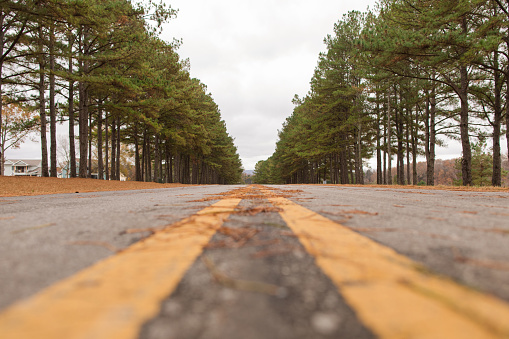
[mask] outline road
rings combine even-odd
[[[0,198],[0,338],[377,338],[509,338],[509,193],[361,187],[300,185],[294,186],[195,186],[167,189]]]

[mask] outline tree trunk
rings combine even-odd
[[[79,172],[79,178],[88,178],[87,162],[88,156],[88,90],[88,84],[87,84],[80,80],[79,85],[80,106],[79,109],[79,141],[80,149]],[[86,56],[88,49],[87,43],[88,35],[85,28],[83,28],[83,33],[80,37],[80,48],[83,56]],[[88,69],[89,61],[85,59],[79,62],[82,75],[88,75]]]
[[[88,167],[87,165],[88,169],[87,177],[91,179],[92,171],[92,112],[89,111],[88,122]]]
[[[48,162],[47,137],[46,107],[45,106],[45,67],[46,63],[44,55],[43,36],[43,29],[42,24],[39,28],[39,69],[40,73],[39,78],[39,110],[40,114],[41,134],[41,150],[42,162],[41,160],[42,171],[41,175],[44,177],[49,177]]]
[[[463,154],[461,164],[462,162],[462,173],[463,185],[468,186],[472,185],[471,160],[471,147],[469,137],[469,120],[468,92],[469,82],[467,66],[465,65],[460,65],[459,72],[460,70],[460,92],[459,94],[461,103],[460,120],[460,131],[462,148]],[[464,15],[461,22],[462,30],[464,36],[468,35],[467,19],[466,15]]]
[[[383,153],[382,151],[383,157],[383,184],[386,185],[387,183],[387,124],[388,120],[384,119],[383,125],[384,129],[383,138],[384,142],[383,143]],[[385,100],[384,101],[384,111],[386,111]]]
[[[493,133],[493,161],[492,184],[494,186],[501,186],[502,179],[501,156],[501,150],[500,139],[501,131],[502,113],[501,96],[502,86],[502,82],[500,78],[499,64],[498,60],[499,58],[499,54],[496,50],[494,53],[494,82],[495,86],[494,91],[495,96],[494,105]]]
[[[103,116],[101,105],[102,107],[102,103],[100,100],[98,109],[97,128],[97,135],[98,141],[97,139],[98,157],[98,179],[103,180],[104,180],[104,172],[103,151],[103,133],[102,129],[103,119],[102,114]]]
[[[380,126],[381,128],[380,119],[380,108],[379,104],[378,91],[376,93],[376,112],[377,116],[376,133],[376,142],[377,170],[377,185],[381,185],[383,182],[382,174],[381,142],[380,138],[381,140]]]
[[[152,177],[151,160],[151,151],[152,153],[151,146],[151,139],[149,135],[147,133],[147,138],[145,152],[145,181],[148,182],[152,181]]]
[[[413,185],[417,185],[418,183],[417,168],[417,155],[418,149],[417,151],[418,139],[418,130],[417,126],[419,126],[419,120],[418,122],[419,113],[418,106],[416,106],[415,117],[415,126],[412,122],[411,128],[412,142],[412,180]]]
[[[166,166],[165,170],[166,172],[166,178],[165,182],[168,183],[172,183],[171,162],[171,158],[168,141],[165,141],[165,158]]]
[[[364,183],[363,177],[364,179],[363,170],[362,155],[361,130],[361,126],[359,125],[357,129],[357,133],[356,152],[356,183],[359,184],[363,185]]]
[[[113,116],[112,118],[111,125],[111,166],[110,171],[111,169],[110,179],[113,180],[117,180],[116,173],[116,135],[117,137],[116,128],[116,120]]]
[[[50,177],[57,177],[57,145],[56,126],[56,122],[55,83],[55,36],[54,27],[51,27],[50,30],[49,50],[50,72],[49,78],[50,86],[50,90],[49,94],[50,96]]]
[[[507,67],[506,74],[507,72],[506,79],[506,112],[505,116],[506,124],[506,136],[507,150],[508,162],[509,160],[509,64]],[[509,41],[508,39],[507,46],[509,49]]]
[[[349,179],[349,183],[351,184],[355,184],[354,170],[352,160],[352,156],[350,147],[348,147],[348,165]]]
[[[388,105],[387,116],[387,145],[388,165],[387,172],[388,176],[387,181],[388,185],[392,185],[392,161],[391,138],[392,134],[391,117],[391,108],[390,95],[388,95],[387,101]]]
[[[139,145],[138,125],[135,122],[134,132],[135,152],[135,180],[138,181],[142,181],[141,164],[140,162]]]
[[[155,137],[155,144],[154,150],[155,154],[154,159],[154,176],[153,180],[154,182],[158,182],[160,178],[159,165],[159,158],[160,160],[159,153],[159,140],[157,134]]]
[[[69,80],[69,96],[68,100],[69,110],[68,112],[69,116],[69,144],[70,160],[70,164],[68,164],[68,168],[70,171],[70,177],[75,178],[77,173],[76,162],[75,136],[74,129],[75,124],[74,105],[74,82],[71,80]],[[69,34],[69,75],[73,75],[73,54],[72,52],[73,38],[72,34]]]
[[[109,132],[108,119],[108,112],[106,112],[105,119],[105,170],[106,180],[110,180],[109,167],[109,135],[108,130]]]
[[[140,181],[145,181],[146,175],[146,165],[147,139],[147,130],[145,126],[143,133],[142,153],[141,156],[141,165],[140,163],[141,168],[141,172]]]
[[[120,117],[117,117],[117,135],[116,139],[117,141],[116,166],[116,180],[121,180],[120,173],[121,173],[120,168],[121,162],[120,164],[121,148],[120,129],[121,131],[120,125],[121,127],[120,121]]]
[[[406,115],[406,124],[405,128],[406,132],[406,172],[407,184],[410,184],[410,177],[411,179],[410,172],[410,135],[411,115],[411,110],[408,109],[408,106],[406,109],[407,114]]]
[[[435,86],[433,82],[432,92],[427,95],[426,103],[425,132],[425,150],[427,166],[426,179],[426,184],[430,186],[434,186],[434,176],[435,154],[436,134],[435,123],[436,107]]]
[[[460,66],[460,79],[461,83],[460,98],[461,103],[460,122],[460,131],[462,148],[463,154],[461,163],[462,165],[462,173],[463,185],[468,186],[472,186],[471,161],[471,147],[469,139],[469,122],[468,115],[469,111],[468,102],[468,72],[466,66]]]

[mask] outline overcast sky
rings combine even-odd
[[[253,169],[257,161],[266,159],[274,152],[278,129],[293,110],[292,100],[295,94],[302,96],[306,94],[320,52],[325,50],[323,39],[333,32],[334,23],[350,10],[365,11],[368,6],[373,7],[376,0],[257,0],[171,0],[172,7],[179,10],[177,17],[165,26],[162,39],[169,40],[175,38],[184,40],[179,52],[182,58],[190,58],[191,76],[199,79],[205,84],[220,109],[230,134],[234,139],[245,169]]]
[[[181,39],[183,43],[178,52],[182,58],[190,58],[191,76],[199,79],[205,84],[220,109],[230,134],[234,139],[245,169],[253,169],[257,161],[266,159],[274,152],[278,130],[293,110],[292,100],[295,94],[303,96],[309,91],[309,83],[318,59],[319,52],[326,50],[323,41],[327,34],[332,34],[334,24],[346,13],[351,10],[364,11],[375,6],[376,0],[214,0],[168,0],[173,8],[179,11],[177,17],[165,25],[162,38],[166,40]],[[40,144],[26,142],[21,149],[6,152],[7,158],[40,158]],[[448,141],[449,148],[437,148],[437,158],[446,159],[462,156],[459,143]],[[68,126],[63,126],[58,129],[64,134]]]

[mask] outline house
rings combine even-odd
[[[40,177],[42,172],[41,169],[42,163],[41,165],[42,160],[24,159],[6,159],[4,163],[4,176],[36,176]]]

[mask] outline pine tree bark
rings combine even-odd
[[[391,108],[390,95],[388,95],[387,98],[388,109],[387,112],[387,147],[388,163],[387,174],[388,176],[387,181],[388,185],[392,185],[392,146],[391,139],[392,135],[391,116]]]
[[[463,154],[461,163],[462,165],[462,173],[463,185],[468,186],[472,186],[471,159],[471,147],[469,137],[469,119],[468,92],[469,82],[467,66],[465,65],[460,65],[459,72],[460,70],[460,88],[459,95],[461,103],[460,120],[460,130],[462,149]],[[466,15],[464,15],[461,22],[462,31],[465,36],[468,34],[467,19]]]
[[[116,119],[113,117],[111,117],[111,154],[110,179],[113,180],[117,180],[116,173],[116,143],[116,139],[117,135],[116,130]]]
[[[49,94],[50,96],[50,127],[50,177],[57,177],[57,145],[56,126],[56,122],[55,83],[55,34],[54,27],[52,26],[49,33],[49,54],[50,72],[49,76],[50,88]]]
[[[68,100],[69,112],[68,110],[69,118],[69,140],[70,164],[68,164],[68,168],[70,171],[70,177],[75,178],[77,173],[76,162],[75,136],[74,128],[75,126],[74,98],[74,81],[69,79],[69,96]],[[69,75],[73,75],[73,56],[72,49],[74,37],[69,33],[69,64],[68,69]]]
[[[359,124],[357,131],[356,154],[356,183],[359,184],[363,185],[364,184],[364,180],[362,159],[362,152],[361,125]]]
[[[121,180],[120,172],[121,174],[120,168],[121,162],[120,164],[121,148],[120,129],[121,131],[120,125],[121,127],[120,121],[120,117],[117,117],[117,135],[116,139],[117,141],[116,166],[116,180],[120,180],[119,181]]]
[[[92,113],[93,112],[89,111],[88,120],[88,163],[87,167],[88,167],[87,177],[90,178],[92,177]]]
[[[429,186],[434,186],[435,153],[436,135],[435,121],[436,109],[436,101],[435,86],[433,82],[431,93],[427,93],[425,112],[425,151],[427,167],[426,178],[426,184]]]
[[[384,137],[383,150],[383,184],[386,185],[387,183],[387,119],[384,119],[384,123],[383,124],[384,128],[383,139]],[[386,104],[384,99],[384,111],[386,111]]]
[[[104,172],[103,151],[103,130],[102,132],[103,124],[103,114],[101,106],[102,106],[102,102],[100,100],[98,109],[97,126],[97,131],[98,165],[98,179],[100,180],[104,180]]]
[[[506,139],[508,154],[507,152],[508,160],[509,162],[509,65],[507,66],[506,75],[507,73],[506,80],[506,110],[505,114],[506,126]],[[509,36],[508,38],[507,46],[509,49]]]
[[[104,123],[105,125],[105,170],[106,180],[110,180],[109,165],[109,133],[108,116],[108,112],[106,112],[105,117]]]
[[[157,135],[155,136],[154,151],[154,176],[153,181],[155,182],[159,182],[160,178],[159,165],[160,161],[159,163],[160,156],[159,155],[159,139]]]
[[[411,115],[411,110],[408,109],[408,106],[406,109],[406,119],[405,117],[406,122],[405,126],[406,134],[406,175],[407,183],[403,182],[403,184],[410,184],[410,177],[411,179],[410,172],[410,135]]]
[[[418,139],[417,130],[418,130],[417,126],[419,126],[419,118],[418,120],[419,114],[418,115],[419,110],[417,106],[416,105],[415,116],[415,126],[412,122],[411,126],[412,146],[412,181],[413,185],[417,185],[418,183],[417,168],[417,155],[418,149],[417,151]]]
[[[45,98],[45,75],[46,59],[44,55],[44,48],[43,37],[44,39],[43,28],[41,24],[38,29],[39,37],[39,73],[39,110],[40,114],[41,134],[41,158],[42,156],[41,165],[42,177],[49,177],[48,162],[47,137],[46,105]]]
[[[79,89],[80,104],[79,111],[79,143],[80,147],[79,174],[79,178],[87,178],[88,176],[87,162],[88,156],[88,114],[88,85],[84,81],[80,80],[78,85]],[[84,27],[80,36],[80,50],[85,57],[88,52],[88,39],[87,28]],[[88,75],[89,60],[79,60],[81,75]]]
[[[168,141],[165,141],[165,165],[166,178],[165,182],[168,183],[172,183],[172,177],[171,168],[172,164],[170,159],[171,159],[170,151]]]
[[[139,140],[138,129],[137,124],[135,124],[134,131],[135,152],[135,180],[138,181],[142,181],[141,168],[139,149]]]
[[[460,76],[461,88],[459,94],[461,103],[460,120],[460,130],[462,150],[463,154],[461,163],[462,165],[462,177],[464,186],[472,186],[471,159],[471,147],[469,137],[469,122],[468,115],[469,111],[468,100],[468,72],[466,66],[460,66]]]
[[[380,107],[379,102],[378,91],[376,91],[376,112],[377,116],[376,133],[376,146],[377,168],[377,185],[381,185],[383,183],[382,174],[382,168],[381,147],[381,140],[380,126],[381,128],[380,119]]]
[[[501,134],[502,110],[501,98],[502,84],[498,65],[499,53],[495,50],[494,55],[494,107],[493,132],[492,141],[493,139],[493,161],[492,184],[494,186],[501,186],[502,179],[501,150],[500,138]]]

